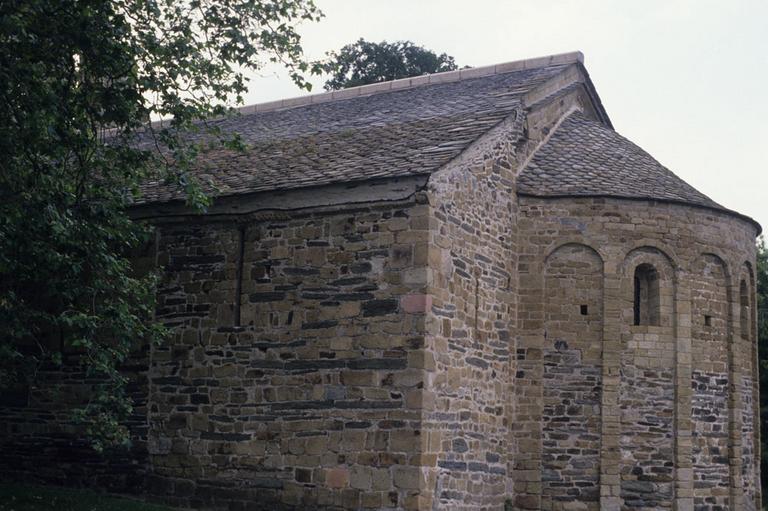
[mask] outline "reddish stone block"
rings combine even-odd
[[[431,307],[432,303],[432,299],[431,295],[419,294],[410,294],[402,297],[401,300],[401,307],[404,312],[409,313],[426,313]]]
[[[340,468],[327,469],[326,474],[326,486],[333,488],[342,488],[347,486],[349,482],[349,471],[347,468],[339,467]]]

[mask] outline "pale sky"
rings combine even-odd
[[[315,0],[326,16],[320,23],[302,25],[303,45],[308,58],[317,58],[361,37],[371,41],[409,40],[438,52],[454,56],[458,65],[479,66],[578,50],[585,54],[585,64],[616,130],[643,148],[687,182],[722,205],[754,218],[768,230],[768,53],[768,0],[473,0]],[[246,105],[303,94],[284,76],[254,77]],[[321,92],[323,79],[317,81],[313,92]]]

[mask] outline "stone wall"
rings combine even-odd
[[[596,296],[602,289],[602,337],[596,337],[584,326],[573,331],[589,338],[595,358],[588,366],[600,368],[599,411],[599,471],[600,509],[750,509],[759,505],[757,442],[755,431],[754,341],[741,337],[738,274],[747,275],[748,297],[754,296],[754,284],[747,274],[754,263],[754,227],[728,215],[680,205],[612,199],[543,199],[521,196],[518,216],[520,285],[518,365],[513,386],[518,399],[541,395],[540,406],[526,399],[527,407],[517,409],[517,443],[526,450],[516,463],[540,468],[520,473],[529,483],[515,481],[517,509],[584,509],[595,504],[584,495],[562,491],[568,487],[563,472],[571,453],[552,439],[569,439],[563,426],[553,427],[556,411],[565,411],[561,421],[585,424],[580,408],[558,408],[553,398],[586,366],[568,341],[556,344],[550,335],[561,300],[565,310],[575,315],[580,298],[550,292],[551,264],[566,255],[583,266],[565,279],[590,279],[596,270],[576,254],[594,252],[603,265],[602,288],[596,278],[589,287]],[[656,277],[657,313],[651,324],[635,324],[635,269],[643,265],[651,266]],[[586,463],[567,477],[583,478],[585,488],[594,465]],[[747,325],[753,331],[754,316],[750,302]],[[574,280],[569,291],[575,293],[580,281]],[[581,402],[593,406],[588,398]]]
[[[706,254],[695,261],[691,269],[692,372],[692,439],[694,499],[694,507],[703,511],[730,508],[730,492],[729,425],[733,420],[729,398],[729,382],[732,369],[731,338],[730,332],[732,328],[729,307],[729,278],[724,261],[711,254]]]
[[[54,390],[82,399],[89,389],[75,367],[52,373],[54,387],[30,391],[29,406],[3,405],[1,474],[67,483],[143,489],[156,498],[175,505],[233,510],[325,509],[395,509],[687,510],[756,509],[760,507],[754,293],[755,226],[733,216],[681,205],[599,198],[537,198],[515,195],[515,172],[561,117],[585,98],[573,91],[524,118],[522,108],[443,169],[405,194],[402,182],[387,188],[388,200],[376,199],[374,185],[352,198],[350,190],[305,195],[281,209],[275,196],[260,213],[236,214],[237,204],[207,217],[159,217],[156,243],[141,261],[164,268],[157,317],[174,331],[170,343],[136,355],[130,368],[139,405],[132,420],[136,451],[107,461],[86,456]],[[257,209],[258,197],[242,203]]]
[[[153,352],[151,407],[152,492],[171,504],[232,509],[266,509],[325,506],[349,509],[372,508],[415,509],[421,483],[421,426],[426,262],[427,206],[409,202],[328,211],[282,214],[274,218],[160,226],[158,262],[166,267],[158,318],[174,328],[174,340]]]
[[[624,506],[639,510],[672,509],[675,476],[674,471],[674,435],[676,350],[674,326],[675,320],[675,279],[672,264],[659,249],[648,247],[642,247],[630,251],[621,265],[622,271],[619,275],[622,303],[622,315],[611,319],[620,321],[621,341],[621,356],[619,393],[621,462],[619,468],[621,479],[620,495]],[[658,311],[635,323],[635,286],[634,277],[637,267],[653,267],[657,281],[650,291],[658,296],[645,295],[640,298],[659,304]]]
[[[578,501],[584,504],[584,509],[599,509],[600,400],[601,372],[601,344],[603,321],[603,264],[598,254],[585,246],[577,244],[566,244],[548,256],[545,266],[544,286],[545,342],[543,353],[542,467],[542,509],[559,510],[568,508],[568,502]]]
[[[427,461],[432,467],[423,497],[425,509],[502,509],[511,485],[508,472],[510,395],[510,381],[516,296],[515,196],[513,190],[514,142],[522,133],[521,118],[511,118],[487,136],[485,145],[474,147],[452,165],[430,177],[429,293],[433,302],[427,325],[426,350],[430,362],[425,396],[433,405],[425,409],[424,428],[428,435]]]
[[[723,373],[707,373],[694,370],[692,381],[693,393],[692,402],[694,502],[695,508],[703,510],[728,509],[730,488],[729,453],[728,375]]]
[[[734,424],[737,438],[743,440],[735,450],[735,457],[732,467],[741,479],[740,496],[743,496],[743,508],[748,511],[761,509],[760,482],[759,404],[758,399],[759,395],[756,336],[756,322],[754,261],[747,260],[738,271],[738,283],[734,281],[731,293],[737,303],[732,309],[735,330],[732,379],[739,390],[734,403]],[[747,442],[751,438],[755,438],[755,442]]]
[[[756,458],[756,454],[759,450],[759,445],[746,441],[742,445],[741,454],[740,473],[743,483],[743,502],[745,511],[760,509],[756,503],[756,495],[759,490],[760,482],[757,478],[759,464]],[[741,377],[741,383],[742,401],[740,438],[745,439],[754,438],[755,434],[754,415],[754,409],[756,405],[754,397],[752,379],[748,377]]]

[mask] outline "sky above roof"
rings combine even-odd
[[[361,37],[373,41],[406,39],[454,57],[459,65],[479,66],[577,50],[585,53],[585,64],[617,131],[640,146],[694,187],[726,207],[752,217],[768,229],[768,102],[764,91],[768,89],[768,3],[763,0],[646,0],[642,2],[618,2],[611,0],[478,0],[471,2],[453,0],[315,0],[326,16],[320,23],[302,25],[303,45],[308,58],[317,58]],[[251,79],[246,105],[303,94],[279,69],[268,69]],[[316,80],[314,92],[321,92],[323,80]]]

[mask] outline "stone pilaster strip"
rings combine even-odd
[[[731,503],[732,509],[743,509],[743,479],[741,474],[742,456],[742,422],[741,418],[742,402],[742,395],[740,381],[741,374],[738,369],[740,360],[738,347],[741,341],[739,290],[738,280],[731,283],[729,292],[731,327],[729,331],[728,363],[729,367],[729,436],[730,454],[729,452]]]
[[[607,511],[617,511],[621,508],[620,487],[620,457],[621,411],[619,402],[621,373],[621,329],[622,313],[621,280],[615,262],[606,262],[604,288],[604,313],[602,371],[602,398],[601,402],[602,420],[602,439],[600,459],[600,473],[601,509]]]
[[[674,325],[675,331],[676,368],[675,375],[675,423],[674,427],[675,449],[675,510],[680,511],[693,511],[692,427],[691,423],[692,371],[691,332],[691,294],[688,285],[688,279],[683,275],[678,275],[675,300],[676,321]]]
[[[543,267],[540,263],[530,265],[528,272],[521,272],[519,276],[521,298],[519,308],[518,323],[523,333],[519,338],[517,353],[517,366],[515,400],[517,420],[513,426],[516,449],[516,458],[513,465],[514,497],[514,508],[520,510],[541,509],[541,479],[543,390],[542,383],[542,350],[544,342],[543,319]]]

